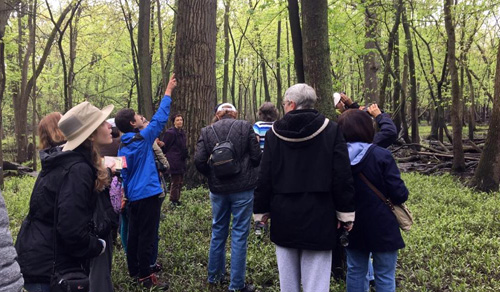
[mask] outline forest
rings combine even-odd
[[[319,97],[318,110],[331,118],[336,116],[332,96],[334,92],[344,92],[360,104],[376,103],[395,121],[404,150],[402,162],[419,160],[427,155],[439,162],[437,166],[457,174],[476,171],[470,183],[482,190],[497,190],[499,178],[498,91],[497,55],[499,46],[498,1],[385,1],[269,0],[183,1],[75,0],[71,1],[5,0],[0,3],[0,43],[1,161],[29,162],[36,171],[36,124],[43,116],[54,111],[64,112],[85,99],[99,107],[113,103],[117,109],[131,107],[150,118],[158,104],[170,73],[175,72],[180,85],[174,96],[173,111],[185,114],[189,149],[192,154],[200,129],[210,122],[214,106],[220,102],[232,102],[239,109],[240,117],[255,122],[257,109],[264,100],[274,102],[282,112],[281,99],[286,88],[296,83],[308,83],[315,88]],[[197,182],[195,171],[191,169],[193,184]]]
[[[160,257],[172,291],[205,291],[206,259],[210,235],[210,205],[204,180],[197,172],[192,162],[200,130],[211,123],[216,104],[230,101],[238,110],[240,119],[256,122],[258,106],[267,101],[274,103],[283,117],[282,97],[287,88],[297,83],[307,83],[315,89],[319,99],[315,109],[333,120],[341,113],[335,109],[333,93],[343,92],[362,106],[375,103],[393,119],[398,132],[398,141],[390,147],[410,192],[408,204],[414,213],[415,227],[403,236],[407,246],[399,255],[396,279],[399,291],[499,291],[500,267],[499,199],[500,163],[500,0],[125,0],[0,0],[0,171],[0,183],[10,218],[10,228],[14,239],[27,212],[31,191],[40,167],[37,125],[44,116],[52,112],[64,112],[85,100],[100,108],[110,104],[116,106],[111,117],[120,109],[132,108],[150,119],[158,107],[170,77],[174,72],[178,83],[172,98],[172,114],[183,114],[189,155],[184,206],[177,208],[163,205],[166,218],[160,225]],[[268,238],[258,238],[251,234],[249,238],[247,277],[261,291],[279,291],[279,280],[273,245]],[[131,286],[123,253],[118,250],[113,257],[113,282],[116,291],[140,291]],[[345,283],[332,280],[331,291],[345,291]]]

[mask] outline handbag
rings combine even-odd
[[[413,223],[413,217],[411,212],[408,207],[404,203],[397,205],[393,204],[390,199],[385,197],[362,173],[359,173],[360,178],[364,181],[365,184],[369,186],[371,190],[375,192],[380,199],[388,206],[396,217],[400,227],[404,231],[409,231]]]
[[[89,292],[90,288],[89,278],[82,268],[75,268],[66,270],[56,271],[57,247],[57,237],[56,227],[58,215],[57,210],[57,205],[59,193],[58,191],[55,196],[54,209],[53,241],[54,258],[53,265],[53,272],[50,281],[50,292]]]

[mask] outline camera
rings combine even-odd
[[[368,108],[374,104],[372,103],[367,104],[365,107],[364,107],[362,111],[367,112],[368,112]]]
[[[341,246],[346,247],[349,245],[349,241],[348,236],[349,236],[349,232],[347,229],[343,228],[341,229],[343,229],[342,233],[339,238],[339,239]],[[342,227],[343,227],[354,224],[353,223],[352,221],[350,222],[342,222]]]

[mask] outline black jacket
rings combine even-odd
[[[234,176],[224,179],[220,179],[215,176],[207,163],[214,147],[218,141],[213,131],[210,126],[203,128],[197,144],[195,156],[195,163],[197,170],[208,178],[209,188],[212,193],[219,194],[229,194],[238,192],[251,190],[256,187],[258,174],[256,169],[260,163],[261,155],[261,151],[252,126],[249,122],[242,120],[237,120],[228,118],[225,118],[212,124],[220,140],[225,141],[232,123],[235,123],[231,131],[229,139],[233,144],[237,156],[240,162],[241,168],[241,172]]]
[[[254,213],[271,213],[271,240],[278,245],[291,248],[314,250],[331,250],[336,239],[336,230],[337,220],[348,221],[354,221],[354,192],[349,159],[346,144],[343,136],[336,123],[329,121],[315,110],[296,110],[286,114],[282,119],[274,123],[273,128],[266,133],[264,150],[260,168],[258,187],[255,192]]]
[[[58,212],[57,231],[57,255],[56,270],[62,270],[76,268],[80,268],[87,259],[98,256],[102,249],[102,245],[96,236],[91,235],[90,224],[96,201],[94,186],[96,175],[90,161],[90,153],[80,147],[72,151],[62,152],[60,146],[43,150],[40,154],[42,169],[37,179],[31,196],[29,212],[21,227],[16,243],[19,263],[26,283],[49,283],[52,272],[54,256],[53,245],[54,210],[56,194],[58,193],[57,208]]]

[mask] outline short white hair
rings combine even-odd
[[[300,83],[294,85],[287,89],[284,95],[284,101],[293,101],[296,105],[296,109],[313,109],[316,102],[318,98],[314,89],[310,86],[304,83]]]

